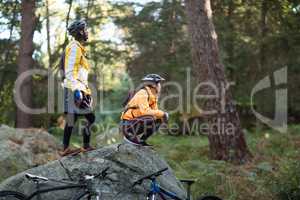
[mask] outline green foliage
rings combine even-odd
[[[268,162],[262,162],[257,165],[257,169],[261,170],[262,171],[271,172],[273,169],[272,165]]]
[[[269,186],[274,194],[281,200],[296,200],[300,199],[300,161],[298,160],[288,160],[284,162],[281,162],[279,168],[279,172],[270,176],[268,182]]]
[[[8,83],[3,86],[2,85],[2,89],[0,92],[0,103],[1,101],[0,111],[1,115],[0,116],[0,125],[1,123],[13,126],[15,125],[13,123],[15,116],[14,117],[15,107],[11,105],[13,105],[13,85],[10,83]]]
[[[259,200],[272,199],[276,200],[299,199],[299,187],[300,183],[299,170],[299,148],[300,140],[299,133],[292,133],[280,134],[267,129],[255,131],[247,131],[247,142],[254,156],[253,161],[244,165],[238,166],[226,162],[210,160],[208,141],[206,137],[157,135],[151,137],[149,143],[154,144],[156,151],[165,158],[175,172],[178,178],[185,178],[197,180],[192,188],[195,198],[206,193],[214,193],[226,199],[235,200]],[[289,130],[294,130],[297,126],[291,126]]]
[[[111,94],[106,96],[113,102],[120,103],[114,97],[123,93],[122,79],[127,69],[131,79],[136,83],[147,73],[158,73],[162,75],[168,80],[177,82],[184,87],[186,83],[186,70],[192,66],[187,26],[183,1],[179,0],[143,3],[117,3],[113,1],[104,3],[95,1],[83,1],[73,0],[70,16],[70,21],[76,18],[85,18],[88,22],[90,34],[90,39],[88,45],[90,63],[93,69],[90,82],[97,85],[97,89]],[[300,49],[299,24],[300,17],[299,2],[295,0],[251,1],[234,0],[230,1],[217,0],[212,2],[214,21],[218,36],[218,40],[221,50],[220,54],[224,63],[229,80],[235,81],[235,86],[231,87],[236,100],[243,104],[249,104],[249,95],[253,87],[260,79],[282,67],[288,66],[289,72],[289,94],[298,94],[298,76],[300,60],[298,54]],[[0,40],[0,90],[12,86],[16,77],[19,34],[20,28],[20,0],[16,1],[0,1],[0,29],[2,34]],[[62,51],[65,38],[66,9],[72,1],[68,0],[60,3],[64,8],[50,6],[50,22],[52,61],[56,62],[59,58]],[[37,30],[39,31],[38,40],[35,45],[34,58],[36,62],[35,68],[46,68],[49,59],[45,47],[46,42],[45,27],[45,3],[37,0],[37,15],[40,15]],[[267,113],[270,117],[273,113],[274,91],[264,92],[255,95],[255,104],[259,112]],[[102,37],[104,24],[113,23],[120,29],[120,38],[113,38],[116,40],[104,40]],[[288,99],[290,112],[296,122],[300,116],[296,113],[300,112],[299,95],[291,95]],[[10,108],[10,114],[4,114],[1,118],[1,122],[13,124],[15,110]],[[0,105],[0,110],[5,110],[7,106],[13,108],[14,106],[12,95],[0,97],[10,104]],[[43,105],[46,96],[33,95],[35,105]],[[166,95],[176,91],[171,87],[165,87],[162,95]],[[167,109],[171,109],[176,103],[173,98],[166,102]],[[49,116],[45,116],[47,123],[34,122],[36,126],[48,126]],[[263,28],[262,18],[264,12],[267,20]],[[266,10],[262,9],[262,2],[266,2]],[[189,104],[184,99],[184,104]],[[45,83],[39,83],[45,87]],[[247,117],[244,121],[250,121]],[[114,115],[112,119],[117,119]]]
[[[148,73],[154,72],[159,73],[166,77],[168,80],[183,81],[185,68],[191,66],[190,52],[186,50],[189,48],[189,43],[183,26],[185,23],[184,8],[180,1],[163,1],[161,2],[150,2],[143,6],[131,3],[114,5],[114,8],[122,10],[126,9],[131,11],[124,15],[115,18],[115,23],[122,28],[126,30],[125,43],[137,50],[134,56],[128,61],[129,71],[132,78],[137,81],[143,76]],[[136,12],[133,11],[137,7],[141,10]]]
[[[286,0],[245,2],[240,0],[234,0],[232,1],[213,1],[214,21],[217,32],[219,37],[218,41],[221,49],[221,56],[227,72],[229,80],[235,82],[235,85],[231,87],[235,98],[238,102],[245,103],[249,103],[249,97],[252,89],[258,81],[276,70],[285,66],[289,67],[290,72],[297,72],[300,61],[297,55],[300,46],[299,39],[299,23],[295,23],[300,20],[299,6],[299,2]],[[184,86],[185,74],[185,70],[191,66],[191,60],[186,25],[186,21],[182,1],[172,1],[150,2],[144,5],[131,3],[115,4],[113,8],[125,14],[115,17],[115,23],[127,32],[124,38],[125,43],[133,49],[135,53],[127,62],[129,73],[133,79],[137,82],[141,76],[147,73],[154,72],[160,73],[165,76],[168,80],[176,81]],[[256,95],[254,104],[259,112],[272,116],[274,105],[273,99],[275,99],[273,90],[265,91]],[[297,94],[297,73],[291,73],[294,75],[289,74],[289,90]],[[290,109],[297,113],[299,105],[297,104],[299,95],[293,95],[289,100]],[[263,2],[266,2],[266,10],[261,9]],[[164,90],[170,93],[173,92],[172,88],[167,88]],[[265,13],[265,28],[262,17]],[[249,121],[248,117],[244,120]],[[171,102],[168,109],[174,101]]]
[[[289,127],[289,133],[295,135],[295,134],[299,134],[300,132],[300,125],[296,124],[291,125],[293,124],[289,125],[288,129]]]

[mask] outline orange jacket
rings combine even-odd
[[[130,100],[127,105],[124,112],[122,114],[121,119],[128,120],[134,119],[134,118],[147,115],[151,115],[152,116],[156,119],[160,119],[164,116],[164,112],[158,109],[157,98],[158,100],[156,89],[152,88],[146,86],[138,91]]]

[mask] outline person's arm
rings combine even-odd
[[[78,73],[79,69],[80,61],[82,54],[80,47],[78,47],[75,43],[66,51],[65,60],[65,78],[69,81],[71,82],[71,87],[72,91],[79,90],[80,90],[80,83],[77,79],[78,77]]]
[[[157,107],[156,105],[156,109],[152,109],[149,105],[148,98],[148,94],[145,89],[141,90],[135,95],[139,95],[137,97],[138,101],[137,103],[140,111],[141,113],[141,115],[149,115],[153,116],[158,119],[160,119],[164,116],[164,112],[161,110],[157,109]]]

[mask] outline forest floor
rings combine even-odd
[[[186,178],[195,179],[196,183],[193,188],[194,197],[207,193],[217,194],[227,200],[261,200],[272,199],[277,200],[300,199],[300,126],[290,126],[288,133],[280,133],[268,130],[250,131],[246,134],[248,144],[254,157],[251,162],[239,166],[221,161],[216,161],[209,159],[209,150],[207,137],[185,136],[178,137],[162,135],[157,135],[150,139],[150,143],[154,144],[157,150],[168,162],[175,171],[178,178]]]
[[[194,199],[198,196],[205,194],[215,194],[227,200],[264,200],[268,199],[279,200],[289,200],[300,199],[300,126],[294,125],[289,127],[288,133],[280,133],[269,130],[255,130],[246,132],[247,142],[250,149],[254,157],[252,161],[243,165],[235,165],[227,162],[211,160],[209,156],[208,138],[204,136],[173,136],[157,134],[149,139],[149,143],[153,144],[156,151],[165,158],[175,172],[178,178],[187,179],[185,178],[197,180],[192,189]],[[77,136],[73,138],[73,145],[79,145],[82,138]]]

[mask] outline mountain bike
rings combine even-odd
[[[45,177],[34,175],[27,173],[25,175],[26,179],[32,182],[36,185],[36,191],[35,191],[28,196],[19,192],[13,191],[0,191],[0,200],[37,200],[42,200],[41,194],[47,193],[55,191],[65,190],[72,189],[82,189],[82,190],[74,195],[71,199],[72,200],[100,200],[100,192],[96,189],[94,187],[94,179],[95,179],[101,176],[101,178],[105,178],[107,174],[109,167],[108,167],[98,174],[94,175],[86,175],[78,182],[74,182],[62,180],[57,180]],[[48,181],[55,182],[65,184],[65,185],[53,187],[49,187],[44,189],[39,188],[41,183],[50,182]]]
[[[160,176],[164,174],[162,173],[168,170],[168,168],[164,168],[166,169],[163,169],[141,178],[133,183],[132,187],[134,187],[137,185],[141,185],[145,180],[149,180],[151,181],[149,193],[147,195],[147,200],[167,200],[166,196],[169,199],[176,200],[191,200],[191,194],[190,190],[191,186],[194,182],[193,180],[182,180],[180,181],[186,184],[187,184],[187,198],[183,199],[179,197],[174,193],[163,188],[159,185],[156,179]],[[211,196],[205,196],[197,198],[197,200],[222,200],[222,199],[216,196],[215,196],[209,195]]]

